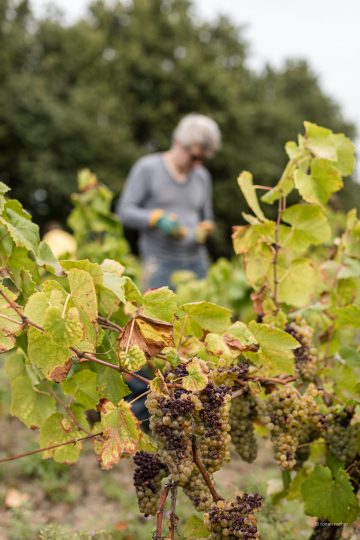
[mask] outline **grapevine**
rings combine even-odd
[[[341,538],[344,523],[353,524],[359,513],[358,501],[360,448],[359,393],[360,368],[357,334],[360,325],[359,288],[359,220],[354,210],[345,217],[341,231],[332,232],[327,203],[354,168],[353,144],[344,136],[305,121],[305,132],[297,141],[285,145],[289,160],[278,183],[272,188],[253,183],[252,175],[245,170],[238,178],[239,187],[253,214],[245,214],[246,224],[234,227],[233,242],[252,291],[253,311],[238,321],[229,308],[213,303],[214,297],[185,302],[167,287],[141,292],[124,267],[129,257],[124,241],[117,254],[113,235],[123,232],[109,215],[111,197],[89,172],[82,173],[80,190],[70,222],[76,234],[80,252],[92,259],[57,260],[48,245],[40,240],[39,230],[19,202],[9,198],[7,185],[0,183],[0,345],[12,394],[10,411],[38,435],[38,449],[12,456],[0,455],[1,465],[37,453],[61,463],[75,463],[90,440],[101,467],[108,471],[124,458],[134,458],[134,484],[141,514],[155,516],[154,539],[184,537],[187,529],[176,515],[177,493],[182,490],[202,517],[191,516],[210,538],[261,538],[261,524],[257,520],[264,494],[235,494],[227,501],[217,488],[217,474],[233,456],[232,445],[243,461],[253,462],[269,440],[284,485],[275,498],[296,497],[307,516],[318,518],[311,539],[325,538],[320,523],[337,524],[326,529],[326,538]],[[145,384],[150,433],[146,433],[133,411],[126,380],[132,376]],[[111,231],[102,230],[88,245],[80,224],[101,207]],[[269,220],[262,205],[277,203],[277,219]],[[296,189],[301,202],[289,206],[288,195]],[[153,372],[153,379],[138,372],[145,367]],[[87,420],[96,409],[96,421],[92,424]],[[104,245],[104,257],[93,249]],[[95,204],[96,197],[103,197],[103,205]],[[340,492],[341,504],[332,504]],[[167,514],[169,534],[165,531]]]

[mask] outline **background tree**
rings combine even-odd
[[[75,190],[76,171],[85,166],[94,170],[100,179],[118,194],[133,162],[142,154],[167,148],[172,130],[181,116],[193,110],[213,116],[221,126],[224,143],[222,151],[210,166],[215,182],[215,207],[219,225],[213,248],[214,255],[232,253],[229,234],[231,224],[239,221],[243,204],[233,181],[241,169],[249,169],[263,181],[270,184],[276,182],[286,158],[281,149],[285,141],[294,137],[305,119],[354,136],[354,127],[343,120],[339,107],[323,92],[316,77],[305,61],[289,61],[280,71],[268,66],[260,73],[252,72],[247,65],[248,47],[241,30],[228,19],[222,17],[206,23],[195,18],[190,0],[135,0],[131,3],[118,2],[110,6],[100,0],[93,3],[82,20],[68,26],[56,12],[41,20],[35,20],[26,1],[0,0],[0,66],[2,84],[0,90],[0,176],[13,187],[13,195],[21,199],[41,223],[50,216],[65,221],[69,208],[69,194]],[[360,198],[358,185],[347,183],[352,203]],[[346,204],[346,193],[339,204]]]

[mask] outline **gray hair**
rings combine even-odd
[[[202,146],[206,153],[207,157],[212,157],[220,147],[221,143],[221,133],[218,125],[214,120],[207,116],[201,114],[191,113],[182,118],[173,133],[173,140],[187,147],[193,144],[198,144]]]

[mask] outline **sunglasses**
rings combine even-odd
[[[189,158],[191,162],[197,162],[197,161],[201,162],[205,162],[207,158],[205,157],[207,156],[194,154],[189,154]]]

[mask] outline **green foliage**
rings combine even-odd
[[[9,350],[6,367],[12,393],[11,411],[27,426],[39,430],[39,444],[44,458],[68,464],[78,461],[86,439],[93,439],[95,453],[103,470],[111,469],[121,459],[139,455],[144,457],[136,462],[151,464],[134,479],[144,512],[155,513],[151,500],[160,496],[161,479],[167,475],[172,494],[178,483],[197,509],[206,511],[204,523],[215,537],[219,522],[225,538],[229,536],[229,528],[237,523],[245,535],[257,523],[253,514],[261,505],[261,497],[242,493],[231,502],[219,500],[212,476],[230,457],[230,411],[232,397],[251,401],[250,434],[255,424],[262,437],[271,439],[285,484],[275,498],[289,497],[304,503],[305,514],[336,522],[353,522],[358,514],[357,494],[360,441],[358,344],[359,306],[358,240],[360,227],[356,212],[349,212],[344,229],[333,235],[324,194],[337,191],[338,183],[331,182],[334,169],[340,180],[353,164],[353,147],[348,139],[306,122],[306,134],[287,146],[289,161],[278,184],[262,198],[278,205],[276,221],[266,217],[249,174],[240,175],[240,188],[255,215],[246,215],[248,224],[234,228],[234,248],[244,261],[244,270],[252,289],[253,311],[249,321],[236,320],[231,310],[206,299],[183,298],[165,287],[141,295],[118,261],[56,261],[54,278],[42,280],[46,268],[35,258],[39,248],[32,237],[33,226],[25,230],[21,219],[13,220],[11,232],[0,239],[0,252],[4,266],[0,291],[0,318],[5,352]],[[151,389],[146,402],[150,415],[150,435],[143,433],[129,403],[123,399],[129,391],[123,379],[146,365],[157,373],[153,381],[142,378]],[[308,176],[315,189],[307,190],[303,201],[287,208],[287,195],[297,187],[296,179],[300,173]],[[12,265],[12,256],[20,247],[24,260],[32,261],[21,278]],[[10,207],[22,218],[22,206],[3,195],[3,215]],[[320,161],[331,178],[324,192],[325,176],[313,174]],[[96,408],[101,420],[90,427],[87,412]],[[93,188],[95,181],[92,176],[81,184]],[[19,247],[19,237],[28,234],[24,243]],[[200,526],[197,519],[186,528]]]
[[[279,69],[268,67],[258,74],[248,68],[249,49],[242,29],[225,16],[204,23],[192,16],[193,3],[188,0],[165,2],[161,0],[107,3],[95,0],[83,19],[69,26],[56,14],[40,20],[35,19],[28,2],[3,0],[1,4],[0,29],[0,72],[2,84],[0,91],[0,169],[16,195],[42,224],[50,216],[63,222],[69,210],[68,197],[75,189],[74,172],[87,165],[118,195],[131,166],[138,157],[152,151],[165,150],[169,144],[173,128],[182,115],[194,110],[212,116],[220,123],[225,146],[211,166],[214,179],[216,213],[219,225],[213,250],[217,256],[231,254],[230,232],[232,223],[238,222],[240,210],[245,208],[232,179],[244,168],[271,186],[278,179],[285,161],[281,149],[286,140],[295,137],[303,118],[354,136],[354,127],[343,120],[338,107],[322,90],[318,79],[309,65],[303,61],[290,61]],[[108,194],[101,188],[103,204],[95,213],[97,227],[89,246],[81,245],[83,258],[96,257],[97,246],[106,243],[106,249],[112,249],[110,240],[103,242],[100,231],[104,224],[101,214],[109,199]],[[349,183],[346,202],[349,209],[360,195],[358,185]],[[75,199],[76,211],[71,222],[82,220],[81,199]],[[345,175],[350,168],[345,149],[341,151]],[[88,180],[82,179],[80,192],[84,190]],[[38,189],[45,189],[46,201],[42,200],[43,194]],[[95,183],[89,178],[90,192]],[[114,228],[114,223],[108,222],[106,226]],[[318,144],[315,132],[313,145]]]

